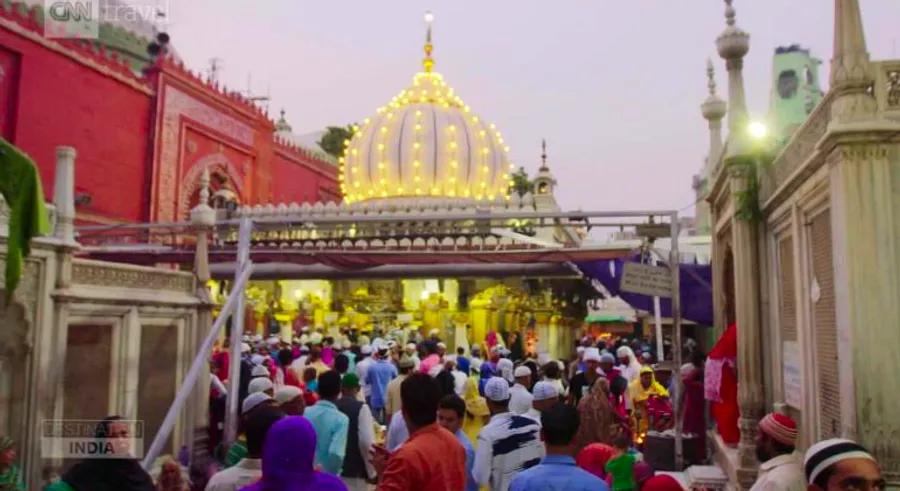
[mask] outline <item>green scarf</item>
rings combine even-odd
[[[13,464],[8,467],[6,471],[0,473],[0,491],[25,491],[26,489],[22,476],[18,467]]]
[[[28,156],[5,140],[0,137],[0,193],[5,199],[10,211],[8,245],[5,276],[5,288],[8,300],[11,298],[21,276],[25,258],[30,254],[30,241],[32,237],[48,234],[49,228],[48,217],[44,204],[44,198],[37,168]]]

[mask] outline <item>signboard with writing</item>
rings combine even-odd
[[[639,294],[669,298],[672,296],[671,287],[672,289],[671,276],[668,267],[655,266],[630,262],[625,262],[620,287],[622,291]]]
[[[669,224],[642,224],[635,227],[636,232],[638,236],[650,238],[663,238],[671,236],[671,228]]]
[[[799,343],[795,341],[783,341],[782,366],[783,388],[785,403],[790,406],[799,409],[802,407],[802,375],[801,364],[802,362]]]

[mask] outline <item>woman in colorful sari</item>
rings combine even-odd
[[[578,410],[580,422],[576,436],[576,449],[580,449],[592,443],[599,443],[612,444],[614,437],[618,435],[621,427],[621,421],[610,403],[609,386],[606,378],[598,378],[591,387],[589,393],[578,402]]]
[[[643,435],[647,430],[649,426],[649,419],[648,402],[651,397],[669,398],[669,393],[660,383],[656,381],[653,368],[649,366],[643,366],[640,371],[640,376],[630,384],[629,389],[630,397],[633,403],[634,413],[638,423],[635,427],[639,435]]]

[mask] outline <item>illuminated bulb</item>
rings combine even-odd
[[[364,119],[364,125],[368,125],[370,122],[370,117],[369,119],[368,117]]]
[[[380,130],[382,133],[386,133],[388,130],[389,129],[385,126],[382,126]]]
[[[345,162],[345,158],[344,157],[340,157],[339,159],[339,163],[343,164]]]
[[[489,149],[487,148],[483,148],[482,151],[482,153],[487,154],[489,153]]]
[[[422,114],[421,110],[416,110],[415,115],[417,117],[421,117]]]
[[[386,115],[387,119],[392,119],[393,115],[393,113],[389,113]]]
[[[378,150],[384,150],[385,146],[383,143],[379,143],[378,146]]]
[[[431,193],[434,194],[438,194],[439,191],[438,188],[434,187],[431,189]]]
[[[451,167],[456,168],[458,167],[458,162],[455,160],[454,160],[450,162]]]
[[[510,151],[510,147],[506,146],[504,147],[504,151],[508,153]]]
[[[509,165],[509,169],[512,170],[516,169],[515,168],[515,164],[511,163]]]
[[[354,155],[354,156],[358,154],[358,150],[355,148],[351,150],[351,154]]]
[[[418,149],[420,148],[420,144],[418,142],[414,142],[413,147],[414,149]]]
[[[489,170],[489,166],[486,165],[482,167],[482,171],[484,172],[488,172]]]
[[[348,139],[347,139],[343,140],[344,147],[345,146],[349,146],[350,142],[350,140]]]
[[[416,188],[415,193],[418,195],[422,194],[422,190],[420,188]]]
[[[449,180],[450,183],[454,183],[456,182],[456,178],[454,177],[450,177]]]
[[[369,197],[370,196],[374,196],[374,190],[370,189],[368,192]]]
[[[454,140],[454,142],[450,142],[449,146],[450,146],[451,149],[453,149],[457,148],[457,144]]]
[[[388,182],[387,181],[385,178],[381,178],[379,182],[380,182],[380,184],[384,185]]]
[[[494,129],[496,128],[494,123],[491,123],[489,126],[490,129]]]
[[[379,162],[378,164],[378,168],[382,170],[385,169],[385,165],[386,166],[384,162]]]
[[[359,172],[359,167],[354,167],[353,166],[352,171],[354,174]]]
[[[414,182],[420,182],[421,179],[420,178],[417,174],[415,177],[414,175]]]
[[[419,160],[415,160],[413,163],[414,167],[419,167],[421,164]]]
[[[416,124],[414,128],[416,132],[417,131],[421,131],[422,127],[421,124]]]
[[[455,190],[453,190],[451,189],[448,193],[449,196],[454,197],[456,194]]]
[[[486,132],[485,130],[481,130],[479,133],[479,134],[481,138],[485,138],[486,134]]]

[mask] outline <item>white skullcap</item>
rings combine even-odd
[[[498,377],[491,377],[484,386],[484,394],[487,399],[496,402],[502,402],[506,401],[510,398],[509,385],[505,379]]]
[[[446,349],[447,347],[445,343],[441,342],[440,342],[436,344],[438,348],[442,348]]]
[[[585,349],[583,359],[585,362],[590,361],[601,362],[601,356],[598,348],[593,347]]]
[[[583,353],[584,353],[585,349],[583,346],[578,346],[576,349],[576,353],[580,355]]]
[[[323,340],[323,335],[318,332],[314,332],[310,337],[310,342],[315,345],[317,344],[321,344]]]
[[[252,393],[263,392],[274,388],[273,382],[266,377],[258,377],[251,380],[248,387],[248,393]]]
[[[251,377],[255,378],[256,377],[268,377],[269,373],[268,369],[264,366],[260,365],[253,366],[251,373]]]
[[[633,351],[629,347],[625,346],[621,346],[623,347],[618,348],[616,352],[617,357],[621,358],[625,357],[629,357],[629,358],[633,355]]]
[[[408,343],[405,347],[406,350],[410,351],[414,351],[416,350],[416,346],[415,343]]]
[[[360,348],[360,352],[365,355],[369,355],[373,353],[373,349],[371,345],[365,345]]]
[[[526,366],[518,366],[520,367],[516,367],[514,373],[514,377],[519,378],[517,377],[529,376],[532,374],[531,370]]]
[[[274,400],[271,397],[264,393],[260,392],[255,392],[257,393],[252,393],[247,396],[242,403],[241,411],[242,415],[247,413],[256,407],[265,402]]]
[[[852,440],[837,438],[817,442],[807,450],[804,460],[804,468],[806,477],[808,483],[814,483],[821,473],[836,463],[848,459],[867,459],[873,461],[877,461],[866,449]]]
[[[266,358],[262,355],[258,354],[255,354],[251,356],[251,362],[255,365],[259,365],[263,363],[265,359]]]
[[[536,383],[533,389],[533,396],[535,401],[550,399],[559,397],[559,393],[557,387],[553,383],[545,381],[541,381]]]
[[[267,339],[267,343],[270,345],[274,345],[279,344],[281,340],[277,337],[275,336],[271,336]]]
[[[277,403],[282,404],[290,401],[298,397],[303,395],[302,390],[296,386],[286,385],[276,391],[274,395],[274,398]]]
[[[350,349],[352,345],[349,339],[345,339],[342,343],[342,347],[345,349]]]
[[[308,344],[309,340],[309,335],[307,334],[303,334],[300,338],[300,344]]]
[[[245,342],[241,344],[241,353],[249,353],[251,350],[251,348],[249,344]]]

